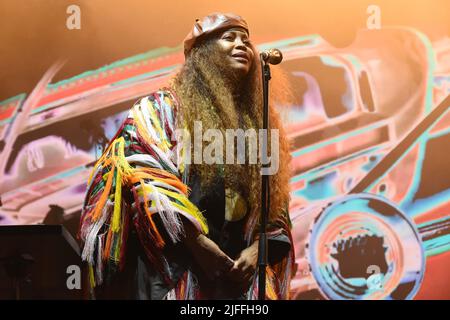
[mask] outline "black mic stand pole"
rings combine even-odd
[[[268,262],[268,252],[266,228],[268,217],[268,211],[270,207],[270,200],[269,177],[265,172],[262,176],[261,205],[261,211],[260,228],[258,252],[258,300],[265,300],[266,296],[266,269]],[[271,79],[269,63],[260,55],[263,85],[263,129],[267,131],[261,136],[263,137],[261,158],[261,170],[267,166],[266,161],[262,161],[263,158],[266,159],[268,149],[269,125],[268,91],[269,87],[269,80]]]

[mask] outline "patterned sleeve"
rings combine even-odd
[[[186,217],[201,232],[206,234],[208,230],[206,220],[196,206],[189,201],[187,185],[183,183],[186,172],[182,162],[177,160],[179,148],[175,148],[177,140],[171,139],[175,128],[176,99],[169,90],[161,90],[141,99],[132,108],[118,132],[95,165],[89,180],[81,217],[79,236],[83,246],[82,259],[88,262],[90,282],[92,287],[102,283],[105,274],[109,275],[123,268],[127,237],[132,223],[149,260],[163,275],[167,265],[162,251],[167,241],[174,243],[178,242],[183,233],[180,215]]]
[[[290,282],[296,271],[294,244],[291,231],[292,227],[292,224],[290,219],[288,206],[286,206],[281,215],[274,221],[268,224],[268,244],[269,248],[272,252],[272,257],[268,256],[271,263],[269,274],[273,272],[272,277],[277,280],[272,283],[272,288],[277,288],[272,292],[277,292],[278,299],[289,299],[290,295]]]
[[[276,264],[288,255],[290,250],[292,246],[291,229],[291,222],[289,216],[288,210],[286,210],[277,220],[269,222],[267,228],[267,234],[269,250],[269,256],[268,256],[270,264]]]
[[[286,208],[274,219],[269,222],[267,226],[268,252],[269,265],[266,270],[266,298],[272,300],[281,299],[285,300],[290,298],[290,282],[296,271],[295,255],[294,250],[294,244],[291,232],[292,225],[289,215],[288,204]],[[257,299],[258,295],[258,280],[254,281],[249,293],[252,299]],[[256,241],[259,237],[258,228],[253,224],[250,234],[252,235],[251,241]]]

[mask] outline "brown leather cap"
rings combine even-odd
[[[186,57],[199,40],[203,39],[212,34],[217,32],[235,27],[240,27],[244,29],[249,33],[247,24],[245,20],[241,17],[237,15],[230,13],[213,13],[201,19],[196,19],[194,26],[190,33],[188,34],[184,40],[184,53]]]

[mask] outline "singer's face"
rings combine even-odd
[[[221,33],[217,39],[217,43],[220,51],[223,53],[226,65],[234,70],[239,73],[243,76],[247,75],[251,67],[253,61],[254,53],[252,49],[248,35],[245,29],[239,28],[231,28]]]

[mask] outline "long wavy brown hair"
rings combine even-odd
[[[194,121],[201,121],[203,130],[212,129],[221,129],[224,138],[226,129],[241,129],[246,130],[252,128],[258,131],[262,126],[262,85],[259,55],[255,47],[251,44],[254,56],[250,70],[243,80],[224,64],[225,60],[217,46],[216,37],[211,37],[199,45],[193,48],[181,69],[173,79],[171,85],[179,99],[181,107],[177,114],[178,125],[188,129],[193,137],[193,131]],[[279,129],[279,169],[277,173],[269,177],[271,197],[269,215],[269,220],[273,221],[288,207],[289,197],[290,160],[289,145],[279,114],[274,105],[288,105],[291,96],[286,78],[280,69],[272,68],[272,80],[270,84],[270,108],[269,117],[270,129]],[[203,188],[207,189],[221,174],[224,178],[225,186],[239,191],[248,200],[251,216],[257,225],[260,210],[261,194],[261,182],[260,165],[249,164],[246,160],[246,164],[227,164],[223,165],[192,164],[190,170],[192,174],[197,173],[201,178]],[[192,149],[191,155],[195,154]]]

